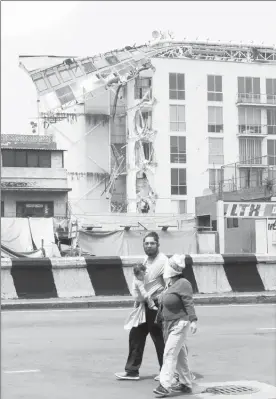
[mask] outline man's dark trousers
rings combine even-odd
[[[157,311],[148,308],[147,304],[145,304],[146,312],[146,323],[141,324],[137,327],[132,328],[129,335],[129,354],[125,368],[125,371],[129,373],[138,373],[142,362],[146,339],[149,332],[150,334],[155,346],[160,367],[160,371],[161,370],[163,362],[164,347],[165,347],[163,335],[161,326],[155,323]]]

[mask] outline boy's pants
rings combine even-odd
[[[188,363],[187,344],[186,346],[188,332],[190,323],[187,321],[180,319],[169,321],[163,321],[163,330],[165,343],[165,347],[163,359],[163,364],[160,375],[160,384],[165,388],[169,390],[175,379],[175,373],[178,373],[180,383],[192,388],[192,381]]]

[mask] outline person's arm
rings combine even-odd
[[[181,298],[184,308],[188,315],[190,323],[198,321],[195,311],[193,297],[193,290],[191,285],[189,281],[183,279],[179,285],[178,292],[178,293]]]
[[[146,290],[143,282],[138,280],[136,283],[137,289],[139,292],[141,297],[146,301],[150,297],[147,291]]]
[[[143,294],[142,294],[140,285],[140,281],[135,278],[134,277],[132,288],[132,295],[135,301],[140,302],[144,302],[146,299]]]

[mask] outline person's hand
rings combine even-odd
[[[197,329],[197,324],[194,320],[192,323],[191,321],[190,327],[191,333],[194,334],[196,333]]]

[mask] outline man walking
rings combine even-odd
[[[141,324],[131,329],[129,336],[129,353],[125,368],[125,372],[121,373],[115,373],[115,375],[118,379],[125,380],[139,380],[139,371],[142,361],[147,335],[150,334],[155,346],[159,364],[161,370],[163,362],[164,344],[164,340],[161,326],[155,323],[157,312],[156,310],[147,308],[149,307],[145,303],[146,311],[146,323]],[[163,253],[159,252],[159,237],[157,233],[151,232],[146,235],[143,240],[143,244],[144,250],[147,256],[144,263],[147,269],[147,272],[145,278],[145,288],[146,290],[154,301],[157,306],[158,304],[158,299],[164,288],[164,284],[163,275],[165,266],[169,260]],[[154,379],[158,380],[159,375]]]

